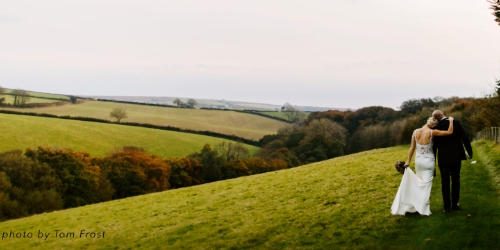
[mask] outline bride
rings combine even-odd
[[[453,117],[449,117],[450,123],[448,131],[432,130],[439,122],[434,118],[430,117],[422,128],[415,130],[412,136],[411,145],[405,165],[405,171],[391,209],[392,215],[405,215],[406,211],[412,213],[417,212],[421,215],[431,215],[429,200],[435,168],[435,156],[433,150],[433,136],[447,136],[453,134]],[[415,166],[416,174],[408,167],[415,150],[417,151],[415,158]]]

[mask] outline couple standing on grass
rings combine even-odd
[[[438,162],[442,184],[442,193],[444,205],[444,212],[447,213],[451,210],[459,210],[460,173],[461,165],[461,160],[472,159],[472,148],[463,128],[458,120],[455,120],[451,117],[447,118],[441,111],[435,110],[422,128],[418,129],[413,132],[411,145],[405,165],[405,171],[400,185],[391,209],[392,215],[403,215],[407,212],[413,213],[417,212],[421,215],[430,215],[430,195],[435,169],[436,155]],[[415,162],[416,174],[408,166],[415,151],[416,151]],[[450,177],[452,187],[450,196]],[[465,146],[466,152],[463,151]]]

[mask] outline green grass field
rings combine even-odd
[[[500,245],[500,204],[498,189],[488,168],[499,168],[488,164],[479,157],[476,164],[464,160],[462,171],[461,203],[462,211],[443,214],[439,175],[435,178],[431,198],[432,216],[424,217],[418,215],[394,216],[390,215],[390,208],[402,176],[393,167],[394,161],[404,159],[409,147],[401,146],[359,153],[292,169],[201,185],[45,214],[0,223],[0,233],[33,233],[32,238],[4,238],[1,243],[3,249],[205,249],[470,249],[493,249]],[[485,148],[494,146],[484,142],[480,148],[475,144],[476,155],[480,151],[486,152]],[[105,233],[104,237],[91,239],[86,232]],[[47,239],[37,237],[39,233],[50,233]],[[55,230],[59,230],[59,236],[55,236]],[[60,238],[61,231],[66,238]]]
[[[202,131],[210,131],[239,136],[245,138],[257,140],[268,134],[275,134],[279,128],[287,125],[287,123],[259,116],[237,112],[227,111],[169,108],[108,102],[90,101],[81,104],[29,109],[30,112],[48,113],[50,114],[91,117],[112,120],[109,116],[110,111],[114,108],[121,107],[127,110],[129,118],[122,120],[125,121],[154,124],[159,125],[166,125],[183,128]],[[13,108],[5,108],[3,109],[20,110]]]
[[[70,99],[69,96],[60,94],[40,93],[42,92],[27,91],[27,92],[31,97],[32,95],[32,99],[38,97],[53,98],[69,100]],[[7,90],[6,93],[8,93],[12,92],[12,90]],[[10,96],[8,95],[4,95],[4,97]],[[44,100],[41,98],[36,98],[42,100]],[[51,100],[54,101],[58,101],[56,100]],[[40,103],[39,101],[38,103]]]
[[[285,115],[287,114],[286,112],[270,111],[260,111],[260,113],[267,115],[268,115],[284,119],[288,120],[288,117]],[[305,112],[306,116],[307,119],[307,116],[311,113],[309,112]]]
[[[45,103],[60,102],[57,100],[47,99],[41,98],[31,97],[29,101],[26,103]],[[5,101],[4,103],[9,104],[13,104],[14,100],[14,97],[10,95],[4,95]]]
[[[285,112],[271,111],[261,111],[260,113],[267,115],[273,116],[284,119],[288,120],[288,117],[287,117]]]
[[[201,150],[204,144],[208,143],[214,146],[223,141],[229,141],[223,139],[207,136],[185,133],[119,125],[48,118],[17,115],[0,114],[0,148],[0,152],[15,149],[25,149],[29,147],[45,146],[63,148],[68,148],[78,151],[85,151],[90,153],[94,156],[103,156],[115,148],[119,148],[125,146],[136,146],[145,148],[147,152],[159,155],[163,157],[184,157],[190,154]],[[256,152],[259,148],[248,145],[248,147],[252,153]]]
[[[38,97],[54,98],[70,100],[69,96],[60,94],[40,93],[42,92],[27,91],[31,96]]]

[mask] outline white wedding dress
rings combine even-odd
[[[405,215],[406,211],[412,213],[417,212],[423,215],[431,215],[430,206],[430,201],[429,201],[434,174],[435,164],[435,157],[433,151],[433,147],[432,130],[429,144],[421,145],[417,142],[416,144],[415,157],[415,163],[416,175],[408,166],[405,171],[395,198],[391,208],[392,215]]]

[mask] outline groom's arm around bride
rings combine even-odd
[[[453,120],[454,129],[453,134],[449,136],[441,137],[434,137],[434,152],[438,151],[436,156],[438,160],[438,165],[446,165],[454,162],[458,162],[467,159],[465,152],[465,149],[469,156],[469,160],[473,155],[471,144],[459,120]],[[442,119],[438,119],[440,123],[433,129],[443,130],[447,130],[449,125],[449,120],[443,115]]]

